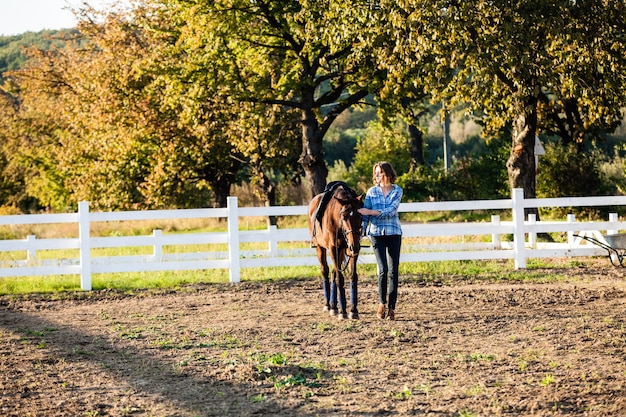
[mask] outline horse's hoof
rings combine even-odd
[[[357,320],[359,319],[359,313],[357,312],[350,312],[349,317],[350,319]]]
[[[337,319],[340,321],[348,319],[348,314],[344,312],[345,313],[341,313],[337,315]]]
[[[325,312],[328,312],[330,309],[328,305],[326,305],[323,307],[323,311]]]
[[[338,315],[338,309],[334,308],[330,308],[332,309],[329,309],[329,314],[330,316],[334,316]]]

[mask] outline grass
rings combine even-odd
[[[557,271],[564,266],[551,260],[529,259],[525,270],[515,270],[513,260],[423,262],[401,263],[400,273],[404,282],[451,284],[458,282],[539,281],[539,282],[567,280],[566,274]],[[169,288],[176,289],[195,284],[221,284],[229,282],[229,271],[225,269],[95,274],[91,277],[93,290],[113,290],[123,292]],[[157,221],[102,222],[92,225],[91,236],[105,236],[122,235],[127,236],[150,235],[155,228],[167,233],[222,231],[226,228],[225,222],[215,219],[177,219]],[[80,291],[80,278],[75,275],[0,278],[0,295],[10,295],[40,293],[55,294]],[[243,282],[269,282],[292,279],[310,279],[319,280],[319,266],[244,268],[239,275]],[[73,236],[78,232],[66,224],[53,225],[23,225],[18,227],[0,226],[0,238],[7,239],[23,238],[29,235],[35,235],[39,238],[53,238]],[[153,247],[138,247],[92,249],[92,257],[148,255],[152,254]],[[227,250],[226,244],[186,245],[164,246],[163,253],[223,252]],[[79,257],[78,250],[41,250],[37,252],[37,261],[51,259],[74,259]],[[265,217],[245,218],[245,224],[240,221],[240,228],[247,230],[267,227]],[[376,280],[376,265],[360,263],[359,275],[362,280]],[[304,227],[304,216],[287,216],[278,220],[282,227]],[[0,252],[0,263],[27,258],[24,251]],[[306,242],[279,242],[279,249],[297,249],[306,247]],[[260,243],[244,243],[241,250],[265,249]],[[565,267],[580,267],[581,260],[569,260]]]
[[[512,260],[488,261],[454,261],[403,263],[400,267],[401,280],[405,282],[432,283],[447,285],[458,283],[491,282],[510,281],[557,282],[569,279],[565,269],[580,266],[580,260],[565,261],[529,260],[526,270],[515,270]],[[225,269],[203,270],[96,274],[92,276],[92,290],[112,290],[122,292],[131,292],[139,290],[179,289],[196,284],[224,284],[229,282],[229,271]],[[0,279],[0,295],[13,295],[38,293],[57,294],[80,291],[80,277],[76,275],[57,276],[8,277]],[[283,267],[249,268],[241,269],[241,282],[264,282],[268,283],[285,280],[320,280],[319,266],[303,266],[301,267]],[[359,279],[374,281],[376,277],[376,266],[372,264],[359,264]]]
[[[169,288],[176,289],[192,284],[217,284],[229,282],[229,271],[222,269],[213,269],[211,270],[174,271],[165,271],[130,273],[95,274],[92,277],[92,289],[96,291],[110,289],[125,292],[141,289],[162,289]],[[0,279],[0,295],[38,293],[59,293],[71,291],[80,291],[80,277],[76,275],[65,275],[61,276],[6,277]],[[306,267],[298,268],[258,268],[241,271],[241,281],[263,281],[268,282],[285,279],[316,276],[318,268]]]
[[[580,266],[580,260],[562,261],[539,259],[528,259],[527,268],[522,270],[515,270],[513,260],[494,260],[480,261],[472,260],[432,262],[418,262],[401,264],[400,269],[401,275],[407,275],[409,281],[432,282],[447,284],[451,284],[455,282],[487,282],[510,281],[557,282],[567,280],[568,276],[566,272],[557,272],[563,269]],[[376,270],[374,265],[367,265],[372,267],[372,271]]]

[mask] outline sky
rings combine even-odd
[[[46,29],[50,29],[55,30],[74,27],[76,23],[73,13],[66,8],[69,6],[76,6],[82,4],[84,0],[0,0],[0,36],[8,36],[21,34],[28,31],[37,32]],[[99,9],[104,4],[108,4],[101,0],[88,0],[87,3]]]

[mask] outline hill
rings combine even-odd
[[[73,35],[77,32],[71,30],[46,30],[38,32],[27,32],[19,35],[9,36],[0,36],[0,80],[4,79],[3,74],[7,71],[18,69],[26,62],[27,57],[25,53],[26,49],[33,46],[43,50],[47,50],[56,47],[63,47],[69,36]]]

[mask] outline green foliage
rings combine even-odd
[[[397,182],[403,189],[404,193],[403,202],[413,202],[437,200],[443,200],[450,186],[445,171],[441,165],[437,167],[428,165],[419,166],[415,169],[399,176]]]
[[[371,28],[376,24],[364,14],[365,9],[349,7],[343,2],[325,0],[316,2],[300,1],[279,2],[236,0],[219,0],[208,2],[197,2],[192,8],[187,1],[177,0],[171,1],[153,0],[157,18],[150,19],[150,25],[171,34],[172,42],[167,49],[180,59],[184,83],[229,98],[235,107],[252,103],[280,106],[298,115],[300,123],[300,137],[288,136],[281,137],[279,147],[301,150],[300,164],[313,194],[320,193],[325,185],[327,170],[323,157],[323,138],[335,119],[344,111],[359,104],[375,89],[383,72],[372,62],[380,43],[374,41],[380,34]],[[256,132],[245,129],[246,135],[232,135],[231,141],[239,146],[242,136],[254,137]]]
[[[31,194],[29,196],[26,190],[29,179],[26,171],[21,164],[20,151],[23,150],[23,143],[20,139],[18,131],[19,131],[16,121],[16,113],[13,104],[15,98],[7,93],[6,95],[0,94],[0,206],[11,207],[17,209],[22,212],[29,212],[38,208],[38,204]]]
[[[351,186],[355,187],[354,176],[350,173],[349,169],[346,165],[342,160],[337,160],[333,164],[329,166],[328,181],[347,181]]]
[[[52,30],[45,30],[38,32],[27,32],[23,34],[12,36],[0,36],[0,83],[4,80],[3,72],[19,69],[26,63],[27,59],[26,49],[35,48],[42,50],[49,50],[55,48],[63,48],[66,44],[69,38],[77,34],[75,30],[64,30],[60,31]]]
[[[429,2],[411,0],[403,2],[380,2],[384,10],[396,18],[389,18],[389,31],[394,34],[396,53],[387,55],[381,64],[389,69],[388,78],[402,85],[390,90],[399,96],[415,92],[416,85],[431,93],[433,102],[445,99],[451,106],[469,104],[471,113],[482,119],[486,134],[495,136],[512,125],[513,146],[517,151],[511,152],[509,177],[513,186],[522,186],[530,192],[533,178],[531,158],[525,157],[532,148],[534,133],[539,126],[555,124],[575,132],[573,140],[581,140],[580,130],[591,131],[600,128],[610,132],[621,118],[621,110],[626,102],[626,92],[623,75],[626,65],[622,51],[626,51],[623,2],[592,2],[554,1],[520,2],[513,5],[507,0],[488,0],[453,2],[436,0]]]
[[[382,159],[394,164],[409,200],[498,198],[509,194],[503,171],[512,142],[503,140],[485,149],[477,136],[455,147],[459,154],[448,173],[438,165],[439,146],[426,146],[427,166],[409,172],[409,141],[403,121],[416,125],[444,101],[481,120],[487,132],[501,132],[514,123],[514,146],[525,147],[535,127],[561,134],[565,131],[580,153],[594,133],[611,131],[622,118],[620,111],[626,104],[623,5],[619,2],[541,1],[514,7],[506,0],[465,2],[379,1],[376,7],[360,7],[349,1],[286,2],[227,0],[189,2],[182,0],[148,0],[127,13],[84,14],[77,31],[29,33],[15,37],[0,37],[0,71],[13,69],[0,89],[0,204],[27,210],[41,205],[58,211],[74,207],[79,200],[90,200],[94,208],[117,209],[208,206],[223,205],[233,183],[249,181],[267,201],[286,201],[275,191],[280,180],[297,184],[304,173],[312,189],[325,185],[326,164],[332,165],[329,179],[345,179],[362,191],[371,185],[371,165]],[[610,194],[626,188],[619,162],[606,164],[597,153],[592,154],[602,169],[572,151],[562,155],[565,169],[551,168],[550,183],[537,183],[542,193],[562,190],[571,195]],[[350,109],[376,101],[387,127],[367,123],[375,118],[373,105],[356,112]],[[529,157],[508,174],[530,172]],[[23,46],[34,47],[25,56]]]
[[[364,109],[349,109],[343,112],[337,117],[324,137],[324,158],[328,166],[334,165],[338,160],[342,161],[345,166],[349,166],[353,163],[356,150],[356,145],[360,137],[364,135],[370,122],[376,119],[376,111],[375,107],[371,106]]]
[[[350,129],[342,131],[336,131],[331,134],[327,134],[324,140],[324,158],[328,166],[339,161],[348,166],[352,164],[355,154],[355,148],[360,136],[364,135],[364,129]]]
[[[138,24],[143,22],[125,15],[110,14],[101,25],[97,18],[80,23],[81,34],[90,42],[78,39],[66,45],[64,49],[50,51],[34,50],[27,67],[11,74],[18,86],[20,95],[18,118],[24,127],[23,135],[29,138],[30,146],[21,149],[29,177],[28,191],[47,207],[58,210],[74,207],[81,200],[91,201],[92,208],[109,210],[150,208],[225,206],[230,187],[242,165],[231,143],[224,138],[228,123],[241,113],[211,93],[164,77],[165,68],[175,69],[171,56],[164,53],[163,42]]]
[[[510,192],[506,167],[506,161],[509,155],[510,141],[502,136],[491,141],[486,145],[486,152],[479,154],[469,153],[454,164],[450,174],[452,183],[455,188],[449,195],[449,200],[469,200],[509,198]]]
[[[563,146],[556,144],[545,144],[546,155],[539,157],[537,181],[537,197],[542,198],[597,196],[617,195],[618,191],[616,184],[608,179],[602,168],[603,156],[597,151],[580,153],[575,145]],[[616,209],[602,207],[604,208],[581,208],[559,209],[568,213],[559,213],[563,215],[570,213],[578,214],[591,213],[604,217],[609,212]]]
[[[485,145],[485,152],[478,154],[471,152],[462,157],[454,163],[447,173],[441,164],[434,165],[420,166],[411,172],[401,175],[398,179],[398,184],[403,187],[406,201],[427,201],[431,200],[442,201],[487,199],[507,198],[510,194],[505,164],[508,156],[508,141],[502,137],[494,139]]]
[[[26,60],[22,48],[29,44],[22,43],[22,36],[14,36],[10,37],[0,37],[0,77],[5,72],[9,70],[14,70],[20,68]]]
[[[537,197],[561,197],[594,196],[614,195],[617,190],[607,181],[601,170],[602,155],[595,151],[584,153],[579,152],[574,145],[564,146],[557,144],[545,144],[546,155],[539,157],[537,181]]]
[[[609,183],[615,186],[619,195],[626,195],[626,158],[619,155],[617,151],[612,159],[604,161],[601,166],[601,171],[603,175]],[[622,144],[619,148],[623,148]]]
[[[389,161],[399,175],[409,170],[410,164],[410,145],[408,136],[401,123],[396,124],[392,129],[388,129],[378,122],[371,122],[364,136],[358,140],[356,147],[357,152],[355,156],[354,162],[349,171],[349,179],[362,192],[366,191],[372,184],[372,168],[374,164],[380,161]]]

